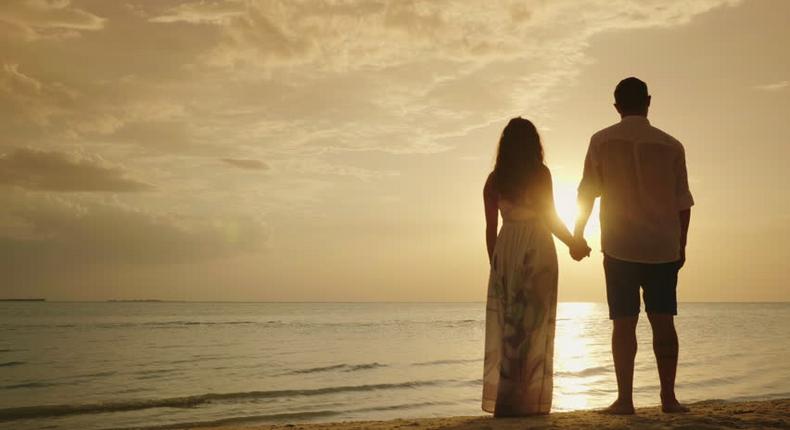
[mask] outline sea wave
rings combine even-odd
[[[476,379],[458,380],[452,381],[458,386],[463,386],[467,387],[469,386],[478,387],[482,387],[483,383],[483,379],[481,378],[474,378]]]
[[[0,389],[7,390],[19,389],[32,388],[44,388],[56,386],[65,384],[66,383],[52,382],[30,381],[31,382],[26,382],[1,386],[0,385]]]
[[[142,370],[134,372],[135,375],[138,375],[138,378],[156,377],[163,374],[171,373],[179,371],[181,369],[173,368],[162,368],[160,369],[150,369]]]
[[[339,415],[342,411],[326,410],[320,410],[316,411],[310,411],[287,413],[259,415],[233,417],[207,421],[202,421],[182,422],[157,426],[141,427],[138,426],[118,429],[115,430],[165,430],[190,428],[223,427],[238,424],[262,422],[300,421],[312,419],[326,418]]]
[[[10,367],[17,366],[25,364],[25,362],[19,361],[8,361],[10,362],[6,362],[0,363],[0,367]]]
[[[208,393],[199,395],[145,400],[135,400],[114,402],[83,404],[43,405],[0,409],[0,422],[13,420],[63,416],[70,415],[103,413],[141,410],[155,408],[190,408],[209,403],[231,402],[241,400],[273,399],[285,397],[325,395],[329,394],[412,388],[436,385],[448,382],[443,380],[426,380],[422,381],[410,381],[399,383],[360,385],[356,386],[338,386],[313,389],[300,389],[219,393]]]
[[[137,327],[149,329],[154,328],[172,328],[202,326],[228,326],[251,325],[273,325],[280,324],[280,321],[206,321],[178,320],[176,321],[160,321],[138,322],[95,323],[80,324],[74,323],[48,324],[27,324],[11,325],[6,328],[13,330],[26,329],[71,328],[84,328],[88,327],[105,329],[126,328],[132,328]]]
[[[216,420],[184,422],[147,427],[136,427],[117,430],[162,430],[187,428],[222,427],[235,424],[250,423],[275,423],[279,421],[302,421],[306,420],[324,418],[341,415],[350,412],[354,413],[401,410],[406,410],[429,406],[446,405],[452,404],[455,402],[423,402],[419,403],[409,403],[381,406],[368,407],[348,410],[329,410],[301,411],[275,414],[255,415],[232,417]]]
[[[55,386],[87,383],[91,382],[97,378],[102,378],[115,375],[119,372],[113,371],[105,371],[103,372],[98,372],[65,376],[58,378],[46,380],[19,382],[15,384],[0,386],[0,389],[11,390],[15,389],[36,388],[46,388]]]
[[[375,362],[371,363],[357,364],[340,364],[327,366],[293,370],[286,373],[287,375],[306,374],[333,371],[353,372],[355,371],[372,369],[376,368],[387,367],[386,365]]]
[[[168,329],[187,328],[197,326],[219,327],[226,326],[261,326],[269,328],[338,328],[342,327],[365,328],[375,327],[380,328],[411,326],[424,326],[458,328],[483,325],[485,321],[480,319],[418,320],[405,320],[367,321],[363,322],[357,321],[337,322],[325,321],[292,321],[272,320],[256,321],[252,320],[232,321],[181,320],[173,321],[158,321],[136,322],[132,321],[105,323],[65,323],[43,324],[7,324],[4,329],[13,331],[29,329],[60,329],[83,328],[112,329],[137,328],[148,329]]]
[[[175,321],[154,321],[139,323],[122,323],[100,324],[96,325],[96,327],[103,328],[121,328],[132,327],[155,328],[186,328],[196,326],[233,326],[256,325],[266,325],[276,323],[276,321],[203,321],[181,320]]]
[[[450,359],[438,360],[423,362],[417,362],[410,364],[413,366],[430,366],[435,365],[454,364],[475,363],[482,362],[482,357],[477,359]]]
[[[112,376],[117,374],[117,371],[103,371],[101,372],[87,373],[83,374],[79,374],[69,377],[69,379],[83,379],[98,378]]]
[[[612,371],[612,366],[595,366],[593,367],[586,368],[576,371],[559,371],[555,372],[555,377],[583,377],[600,375]]]

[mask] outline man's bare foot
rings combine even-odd
[[[600,413],[612,415],[630,415],[635,414],[635,410],[632,402],[626,402],[618,400],[606,408],[601,410],[600,409]]]
[[[686,413],[690,411],[689,408],[683,405],[676,400],[674,402],[664,403],[662,405],[662,412],[671,414],[674,413]]]

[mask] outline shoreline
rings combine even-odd
[[[511,430],[534,429],[548,430],[595,429],[641,429],[650,430],[667,429],[706,430],[739,429],[790,429],[790,398],[758,401],[741,401],[707,400],[689,404],[691,412],[683,414],[663,414],[658,406],[637,408],[637,414],[629,416],[604,415],[594,410],[552,413],[548,415],[520,418],[495,419],[490,416],[467,416],[432,418],[405,418],[383,421],[354,421],[315,423],[291,423],[258,425],[248,424],[241,425],[195,426],[175,427],[181,429],[224,430],[396,430],[400,429],[417,430]]]

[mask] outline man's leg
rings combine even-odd
[[[614,414],[634,414],[633,396],[632,398],[633,388],[634,365],[637,349],[636,328],[639,316],[633,317],[620,318],[613,320],[612,350],[617,382],[618,388],[618,398],[614,403],[604,410],[604,412]]]
[[[644,296],[645,306],[653,333],[653,347],[660,379],[662,410],[668,413],[688,412],[688,408],[679,403],[675,394],[675,382],[679,351],[678,338],[674,324],[674,317],[677,313],[677,295],[676,295],[679,264],[675,263],[649,265],[644,287]]]
[[[602,412],[612,414],[633,414],[634,410],[632,393],[633,389],[633,382],[634,362],[637,349],[636,328],[640,307],[639,287],[640,279],[640,265],[618,260],[605,255],[604,260],[604,269],[606,278],[607,294],[607,300],[609,308],[609,317],[613,322],[612,345],[612,351],[618,387],[618,397],[616,401]]]
[[[677,399],[674,390],[679,348],[678,339],[674,324],[674,318],[672,314],[647,313],[652,328],[653,336],[653,348],[656,359],[659,375],[661,387],[661,393],[662,411],[670,413],[687,412],[688,408],[680,404]]]

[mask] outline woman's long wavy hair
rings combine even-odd
[[[531,121],[518,117],[510,120],[504,129],[499,141],[497,157],[492,176],[493,187],[502,198],[513,201],[518,201],[532,184],[544,162],[544,153],[539,134]]]

